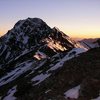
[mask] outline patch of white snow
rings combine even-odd
[[[87,49],[81,48],[75,48],[73,49],[69,52],[68,53],[62,60],[61,58],[61,61],[47,71],[55,70],[61,67],[63,67],[61,66],[65,63],[64,62],[73,58],[79,54],[87,51]]]
[[[49,74],[42,74],[44,73],[41,74],[36,76],[31,80],[34,81],[39,81],[33,85],[37,85],[43,81],[51,75]]]
[[[90,99],[93,100],[100,100],[100,96],[94,99]]]
[[[81,85],[77,86],[69,90],[64,93],[66,100],[69,96],[69,98],[77,99],[79,96],[79,92],[80,86]]]
[[[16,86],[15,86],[9,90],[6,97],[5,96],[3,100],[16,100],[16,97],[13,96],[16,91]]]
[[[31,67],[32,63],[24,62],[26,64],[23,66],[21,66],[12,71],[8,73],[7,74],[7,75],[1,78],[0,81],[0,86],[4,85],[14,80],[20,76],[20,75],[24,73],[30,69],[31,69]],[[23,64],[22,62],[21,65]]]

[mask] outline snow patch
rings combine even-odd
[[[7,49],[7,45],[4,45],[3,49],[0,53],[1,56],[3,52]]]
[[[80,86],[81,85],[77,86],[69,90],[64,93],[66,100],[69,96],[69,98],[77,99],[79,96],[79,92]]]
[[[93,100],[100,100],[100,96],[94,99],[90,99]]]
[[[83,52],[86,52],[87,50],[88,49],[80,48],[75,48],[73,49],[69,52],[68,53],[61,61],[54,66],[50,68],[50,69],[46,71],[46,74],[40,74],[34,77],[31,81],[34,82],[32,81],[37,81],[36,84],[33,85],[36,85],[40,83],[50,76],[52,74],[49,74],[49,71],[52,71],[57,69],[63,66],[64,62],[68,60],[73,58],[73,56],[74,58],[76,54],[77,55]],[[71,55],[69,54],[73,52],[77,52],[76,53]],[[69,57],[69,55],[70,55],[70,56]]]
[[[33,85],[37,85],[43,81],[51,75],[49,74],[41,74],[36,76],[30,81],[39,81]]]
[[[16,97],[13,96],[16,91],[16,87],[18,86],[15,86],[9,90],[6,97],[5,96],[3,100],[16,100]]]
[[[64,62],[73,58],[79,54],[87,51],[87,49],[81,48],[75,48],[73,49],[69,52],[68,53],[62,60],[61,58],[61,61],[54,66],[47,71],[55,70],[63,66]]]
[[[12,71],[8,73],[7,74],[7,75],[1,78],[0,81],[0,86],[4,85],[14,80],[20,76],[20,75],[24,73],[30,69],[31,69],[31,67],[32,63],[27,62],[23,62],[25,63],[22,63],[18,66],[21,66]],[[25,64],[24,66],[22,65]]]
[[[23,42],[25,45],[28,41],[29,37],[27,36],[25,36]]]
[[[51,91],[50,89],[44,92],[46,93],[46,94]]]
[[[23,54],[21,54],[14,59],[16,60],[20,58],[20,57],[32,51],[27,52],[29,51],[26,49],[21,53]]]
[[[9,52],[7,52],[6,59],[10,56],[11,53]]]

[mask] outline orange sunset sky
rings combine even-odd
[[[29,17],[33,18],[36,17],[43,19],[51,28],[55,26],[68,35],[73,38],[100,38],[100,0],[24,0],[24,3],[22,0],[18,1],[20,0],[1,0],[0,3],[0,13],[1,11],[0,18],[0,36],[1,36],[7,33],[7,31],[11,29],[17,21],[21,19],[25,19]]]

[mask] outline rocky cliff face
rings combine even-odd
[[[70,75],[63,77],[65,78],[59,78],[62,77],[62,72],[60,75],[59,71],[64,71],[63,67],[65,66],[65,62],[73,58],[77,58],[80,54],[87,51],[87,49],[83,46],[73,40],[72,39],[57,28],[54,27],[53,29],[48,26],[44,21],[38,18],[29,18],[27,19],[18,21],[12,29],[7,32],[7,34],[0,38],[0,95],[3,100],[11,100],[15,99],[22,100],[47,100],[50,98],[53,100],[57,99],[58,100],[65,100],[65,98],[62,94],[63,92],[71,87],[76,85],[77,84],[76,80],[77,81],[81,82],[75,78],[75,83],[73,78],[66,80],[67,78],[65,77],[70,77]],[[74,70],[72,66],[71,66],[72,72],[74,76]],[[66,66],[67,70],[70,67]],[[56,78],[57,72],[59,76],[60,77],[57,76]],[[60,85],[63,88],[59,88]],[[70,82],[70,84],[65,82]],[[64,83],[62,86],[62,82]],[[52,92],[55,91],[54,93]]]
[[[51,56],[53,52],[54,53],[55,53],[68,50],[68,51],[75,47],[75,43],[71,41],[69,37],[67,36],[62,32],[55,28],[51,29],[45,22],[38,18],[27,18],[29,19],[19,21],[15,24],[14,28],[8,31],[7,34],[0,38],[0,57],[4,59],[2,59],[0,60],[1,66],[2,66],[10,61],[14,60],[17,57],[24,54],[30,52],[28,51],[33,51],[34,53],[38,50],[39,50],[45,53],[47,51],[51,51]]]

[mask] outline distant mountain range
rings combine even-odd
[[[80,41],[79,42],[87,48],[91,48],[100,47],[100,38],[94,38],[96,39],[89,38],[91,39],[84,39]]]
[[[28,19],[18,21],[11,30],[8,31],[5,35],[0,38],[0,96],[1,100],[75,100],[90,100],[99,96],[100,84],[99,86],[100,78],[99,79],[100,72],[100,39],[98,39],[92,42],[88,40],[84,40],[77,42],[73,40],[68,36],[57,28],[56,27],[52,28],[49,27],[44,21],[39,18],[26,18]]]

